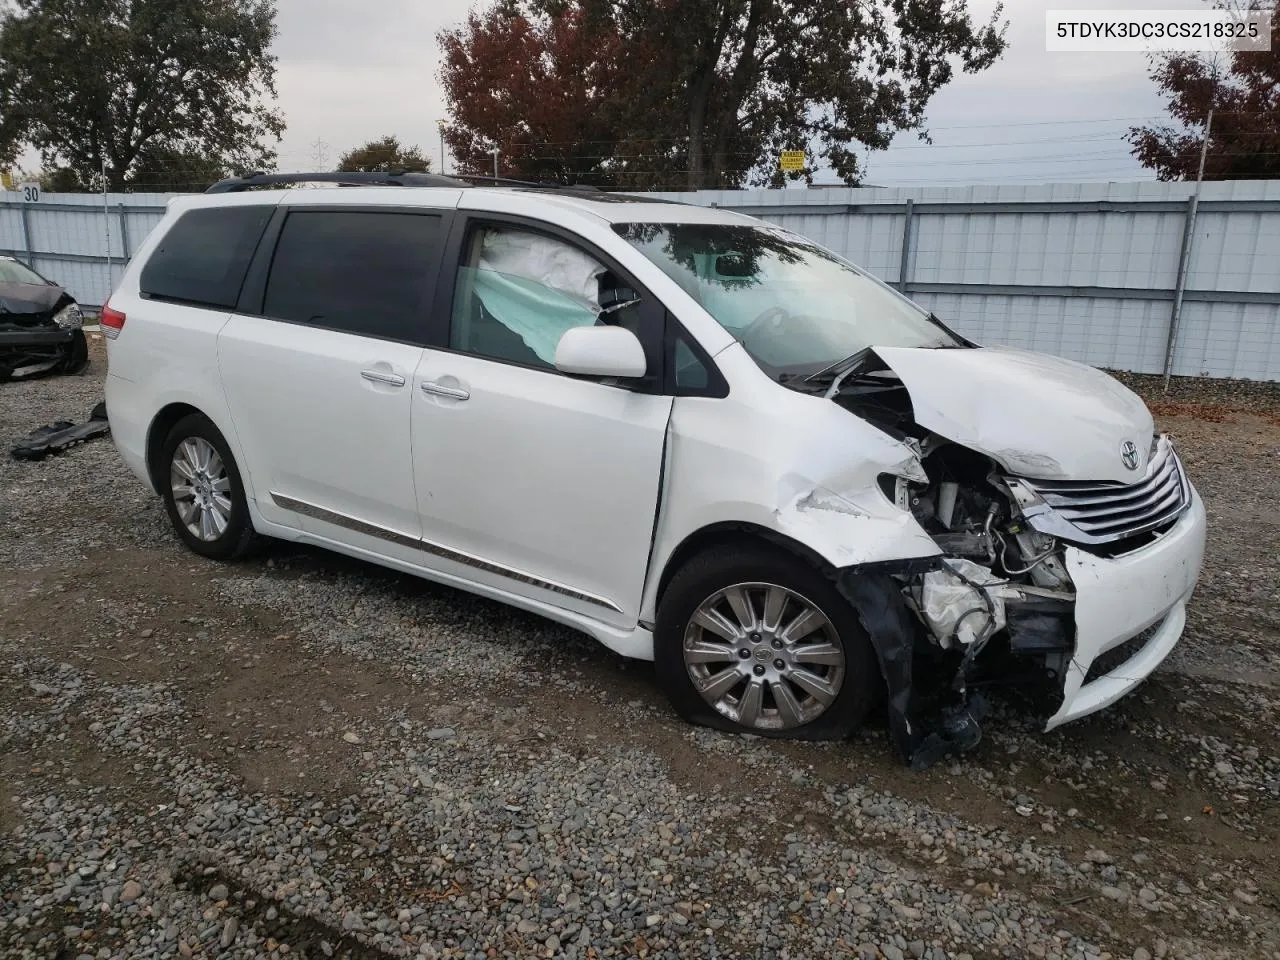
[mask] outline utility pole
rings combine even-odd
[[[105,253],[107,280],[107,288],[106,295],[102,302],[105,304],[113,291],[113,283],[111,249],[111,237],[108,192],[107,164],[105,154],[101,159],[102,194],[103,200]]]
[[[1179,263],[1164,366],[1163,392],[1167,394],[1170,386],[1171,372],[1174,357],[1191,251],[1193,246],[1195,225],[1214,111],[1211,99],[1205,122],[1196,182],[1187,215]]]
[[[494,161],[494,172],[493,176],[496,181],[499,177],[499,165],[498,160],[500,149],[496,145],[488,151],[493,155]]]
[[[443,175],[447,173],[445,161],[444,133],[447,125],[444,119],[438,119],[437,123],[439,134],[440,164],[440,173]]]

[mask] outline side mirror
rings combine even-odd
[[[608,326],[583,326],[570,329],[563,334],[556,348],[555,367],[563,373],[608,378],[640,378],[646,374],[647,365],[643,347],[634,333],[626,328]]]

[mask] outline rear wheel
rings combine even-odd
[[[657,673],[674,708],[689,721],[737,732],[794,739],[837,739],[853,733],[877,702],[882,685],[873,649],[852,608],[823,573],[796,556],[764,545],[716,548],[694,558],[672,578],[659,607],[655,638]]]
[[[232,560],[250,553],[259,540],[253,528],[240,474],[224,438],[211,421],[199,414],[191,414],[176,423],[165,439],[161,452],[163,496],[170,519],[178,535],[193,552],[213,559]]]

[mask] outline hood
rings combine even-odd
[[[65,295],[64,288],[54,285],[19,283],[0,283],[0,322],[6,320],[17,321],[19,316],[25,314],[41,314],[50,312]]]
[[[947,349],[875,347],[874,352],[894,371],[910,396],[915,422],[938,435],[991,457],[1013,475],[1042,479],[1131,482],[1143,477],[1151,450],[1154,428],[1153,418],[1141,398],[1117,381],[1093,367],[1048,355],[1004,347],[988,347]],[[1131,468],[1121,456],[1130,442],[1138,449]]]

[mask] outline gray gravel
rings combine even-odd
[[[0,878],[0,956],[9,957],[607,957],[1280,957],[1276,815],[1280,800],[1276,663],[1280,602],[1262,574],[1274,570],[1280,433],[1251,413],[1232,425],[1178,420],[1180,443],[1215,518],[1208,570],[1187,637],[1170,666],[1117,708],[1052,736],[1038,732],[1015,703],[997,699],[983,747],[964,760],[915,775],[898,765],[878,724],[848,744],[783,744],[686,727],[669,712],[646,665],[625,662],[561,627],[462,594],[323,553],[279,546],[251,564],[211,565],[178,549],[157,502],[119,463],[109,442],[86,445],[41,464],[0,463]],[[0,386],[0,442],[61,416],[82,417],[99,397],[100,361],[87,377]]]

